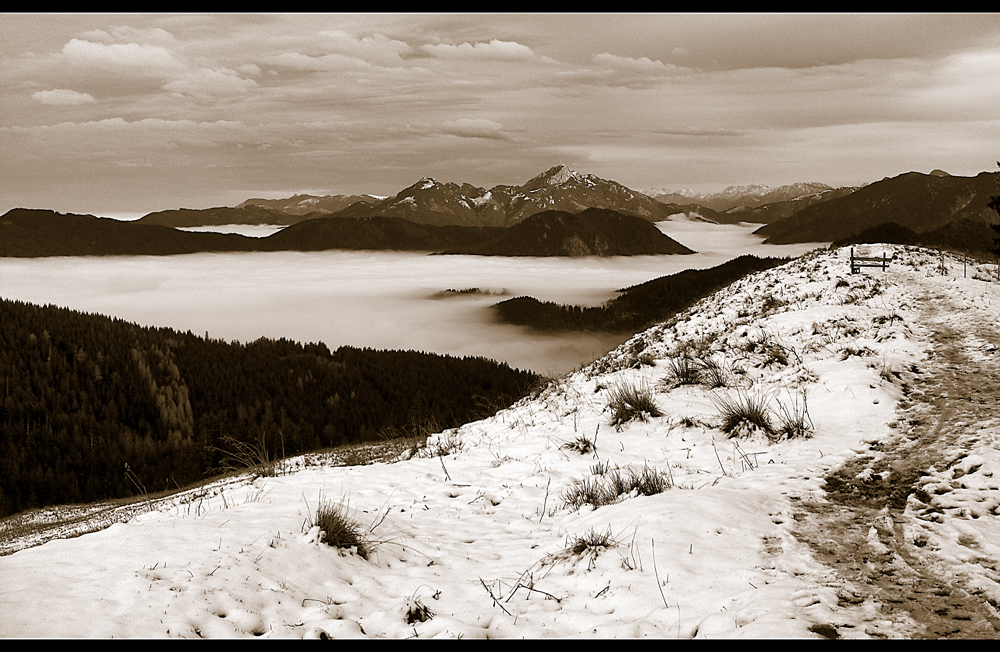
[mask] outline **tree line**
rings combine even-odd
[[[0,517],[45,505],[83,502],[134,495],[138,487],[125,475],[125,464],[150,492],[177,488],[204,478],[221,464],[223,437],[251,444],[263,439],[271,456],[299,454],[349,443],[377,440],[382,430],[432,422],[445,429],[481,417],[484,405],[505,407],[522,396],[539,377],[484,358],[442,356],[410,351],[382,351],[344,347],[331,352],[325,344],[263,338],[250,343],[226,342],[164,328],[142,327],[117,319],[54,307],[0,299]]]
[[[584,307],[543,302],[531,297],[518,297],[498,303],[494,308],[497,319],[505,323],[526,326],[543,331],[589,331],[632,334],[685,310],[703,298],[729,285],[750,273],[761,271],[788,262],[788,258],[759,257],[751,255],[744,255],[712,268],[703,270],[687,270],[620,290],[620,295],[600,306]]]

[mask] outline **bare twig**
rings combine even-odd
[[[479,577],[481,583],[493,601],[494,605],[499,607],[503,612],[509,616],[513,616],[510,612],[506,610],[493,593],[491,588],[487,586],[485,582]]]
[[[665,608],[669,608],[668,604],[663,593],[661,584],[658,575],[655,558],[655,540],[651,539],[653,561],[654,567],[654,575],[657,581],[657,586],[658,588],[665,606]]]

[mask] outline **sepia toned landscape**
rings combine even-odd
[[[1000,628],[1000,448],[997,409],[1000,286],[1000,152],[995,142],[1000,21],[994,14],[3,14],[0,187],[0,636],[7,638],[997,638]]]

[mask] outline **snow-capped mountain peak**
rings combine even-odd
[[[526,183],[524,187],[536,187],[543,186],[556,187],[564,185],[571,180],[582,181],[581,175],[571,169],[564,164],[560,164],[547,170],[541,174],[533,178]]]

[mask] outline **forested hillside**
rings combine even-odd
[[[247,344],[211,340],[169,329],[143,328],[117,319],[0,299],[0,517],[32,507],[133,495],[138,489],[125,472],[126,465],[149,492],[168,489],[201,479],[220,463],[223,436],[256,443],[263,436],[271,455],[290,455],[351,442],[378,439],[380,429],[434,421],[442,428],[457,426],[478,416],[484,404],[505,406],[520,397],[538,377],[483,358],[456,358],[413,352],[395,352],[343,347],[331,353],[325,345],[263,339]]]
[[[718,266],[704,270],[687,270],[620,290],[621,295],[600,306],[584,307],[543,302],[531,297],[518,297],[498,303],[494,307],[498,319],[505,323],[525,326],[544,331],[599,331],[617,333],[633,333],[688,308],[698,301],[750,273],[767,269],[785,263],[787,259],[744,255]]]

